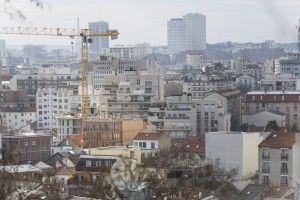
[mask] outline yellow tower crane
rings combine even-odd
[[[59,28],[34,27],[33,27],[0,27],[0,34],[8,34],[31,35],[38,35],[61,36],[67,36],[73,38],[76,36],[80,36],[82,39],[81,45],[82,73],[82,102],[81,106],[82,128],[83,138],[86,130],[86,125],[88,117],[88,107],[89,109],[88,102],[88,43],[90,43],[93,41],[89,37],[95,37],[110,36],[112,40],[117,39],[119,34],[117,30],[110,30],[105,33],[100,33],[92,34],[89,29],[81,29],[78,31],[77,29]]]

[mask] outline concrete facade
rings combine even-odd
[[[70,113],[71,111],[71,105],[70,98],[73,94],[73,90],[62,90],[64,89],[59,90],[54,88],[45,88],[41,90],[39,89],[37,92],[36,96],[37,100],[36,99],[37,105],[36,109],[37,111],[37,128],[40,129],[52,129],[56,128],[56,118],[57,114],[62,113]]]
[[[164,99],[163,81],[165,73],[163,69],[159,65],[158,61],[148,61],[149,67],[145,69],[135,69],[125,70],[123,74],[115,75],[107,75],[105,78],[105,82],[103,86],[102,94],[103,96],[101,104],[101,115],[105,118],[110,117],[126,119],[127,118],[141,118],[146,120],[148,116],[148,112],[151,102]]]
[[[300,124],[300,113],[300,91],[253,91],[246,93],[244,101],[242,107],[242,115],[251,115],[267,110],[273,110],[278,111],[286,115],[286,126],[291,128],[296,125]]]
[[[259,148],[258,155],[259,161],[258,165],[259,183],[262,184],[267,184],[271,186],[284,186],[295,187],[300,180],[300,175],[299,171],[300,163],[299,159],[297,155],[300,150],[299,133],[280,132],[278,133],[271,133],[268,138],[267,138],[259,144]]]
[[[263,140],[263,136],[257,132],[248,133],[242,132],[210,132],[205,134],[205,153],[206,157],[212,160],[213,167],[217,165],[222,168],[228,171],[232,169],[237,169],[236,182],[235,180],[234,185],[240,190],[244,188],[248,183],[248,181],[243,179],[255,174],[258,169],[258,150],[257,145]]]

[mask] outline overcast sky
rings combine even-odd
[[[105,0],[52,0],[44,1],[44,9],[40,9],[28,0],[11,0],[14,7],[21,10],[27,18],[26,21],[14,20],[10,19],[6,14],[0,11],[0,27],[5,26],[11,27],[18,26],[51,27],[59,27],[76,28],[76,21],[77,15],[80,19],[80,24],[81,28],[87,28],[89,22],[103,20],[109,22],[111,29],[116,29],[120,32],[119,39],[110,44],[133,44],[147,42],[153,45],[167,45],[167,21],[172,18],[181,18],[185,13],[196,12],[206,15],[207,22],[207,43],[213,43],[229,41],[240,42],[259,42],[267,40],[274,40],[280,42],[296,42],[297,38],[297,32],[295,28],[300,17],[300,0]],[[32,36],[13,35],[15,36],[0,35],[0,39],[5,39],[7,45],[22,44],[40,44],[67,45],[72,41],[66,37]]]

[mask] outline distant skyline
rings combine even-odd
[[[118,40],[110,42],[110,44],[133,44],[147,42],[153,45],[167,45],[167,21],[173,18],[179,18],[188,13],[193,13],[197,12],[206,15],[207,31],[207,43],[213,43],[230,41],[237,42],[261,42],[267,40],[274,40],[278,42],[297,42],[297,32],[295,28],[300,17],[299,10],[300,6],[300,0],[208,0],[111,0],[107,1],[101,0],[74,0],[70,1],[62,0],[52,0],[44,1],[44,9],[39,9],[29,1],[12,0],[13,5],[24,13],[27,19],[23,22],[11,19],[1,11],[0,16],[0,27],[16,27],[20,26],[41,27],[57,27],[76,28],[76,18],[80,17],[80,24],[81,28],[88,28],[88,22],[92,22],[101,20],[109,22],[110,29],[117,29],[120,33]],[[65,45],[70,45],[71,39],[65,37],[4,35],[0,34],[0,39],[5,39],[7,45],[28,44]]]

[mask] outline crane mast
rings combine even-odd
[[[30,35],[37,35],[60,36],[67,36],[73,39],[75,36],[79,36],[82,38],[81,47],[81,57],[82,67],[81,72],[82,78],[82,82],[81,109],[82,127],[83,139],[83,143],[85,138],[86,130],[86,125],[88,117],[89,100],[88,93],[88,43],[91,43],[91,40],[87,37],[95,37],[110,36],[112,40],[117,39],[119,34],[117,30],[110,30],[105,33],[89,34],[89,29],[80,29],[80,34],[78,35],[77,29],[59,28],[35,27],[0,27],[0,34],[7,34]]]

